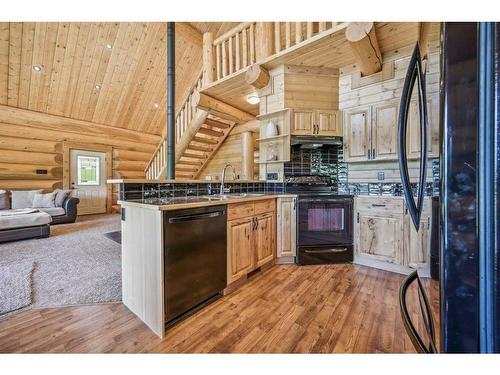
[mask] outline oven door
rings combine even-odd
[[[353,236],[353,227],[352,218],[353,202],[352,198],[316,197],[302,197],[299,199],[298,220],[298,246],[325,246],[341,244],[352,244]]]

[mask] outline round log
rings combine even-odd
[[[382,55],[379,48],[375,30],[374,22],[350,22],[346,29],[345,35],[352,49],[356,62],[360,69],[362,75],[365,76],[379,72],[382,68]]]
[[[268,85],[270,77],[268,71],[256,63],[248,68],[245,75],[245,79],[248,84],[258,89],[261,89]]]

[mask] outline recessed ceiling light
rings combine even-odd
[[[159,108],[159,103],[154,103],[153,106],[155,109]]]
[[[95,89],[99,90],[101,87],[100,85],[95,85]]]
[[[104,46],[108,49],[112,49],[112,44],[107,44]]]
[[[34,65],[33,68],[33,70],[37,71],[41,71],[42,69],[42,67],[38,65]]]
[[[254,95],[249,95],[246,100],[247,100],[248,103],[254,105],[259,103],[260,102],[260,98],[257,95],[253,94]]]

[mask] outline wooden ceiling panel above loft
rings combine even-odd
[[[160,134],[164,126],[162,112],[167,111],[164,104],[166,87],[166,54],[165,49],[166,23],[118,23],[114,22],[98,23],[27,23],[0,23],[0,104],[102,124],[156,134]]]

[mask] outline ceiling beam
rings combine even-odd
[[[345,33],[346,38],[353,52],[357,65],[358,65],[363,76],[367,76],[381,71],[382,67],[382,55],[379,48],[375,30],[375,26],[373,22],[351,22],[347,27]]]
[[[254,64],[248,68],[245,74],[245,79],[248,84],[258,89],[261,89],[268,85],[270,77],[268,71],[259,64]]]

